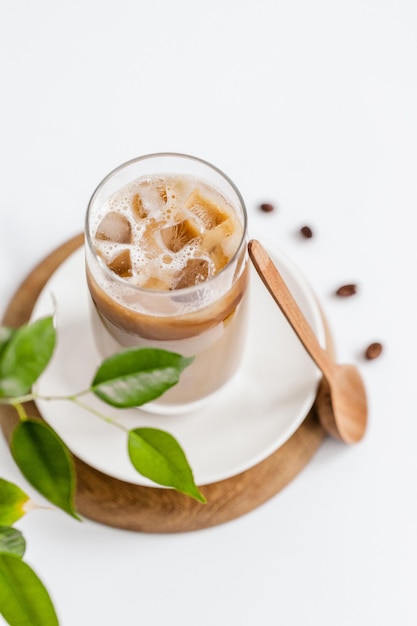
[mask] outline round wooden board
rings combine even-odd
[[[254,509],[282,490],[305,466],[319,447],[326,435],[319,424],[313,407],[302,424],[286,443],[263,461],[245,472],[225,480],[199,487],[209,503],[203,505],[171,489],[146,487],[121,481],[98,471],[74,456],[77,479],[76,506],[78,513],[90,519],[110,526],[136,531],[162,533],[185,532],[214,526],[234,519]],[[21,284],[8,306],[2,323],[7,326],[18,327],[29,320],[34,306],[46,282],[65,259],[83,244],[83,236],[79,235],[60,246],[42,261]],[[0,421],[3,432],[8,442],[18,419],[15,410],[7,405],[0,405]],[[35,403],[31,402],[25,406],[30,415],[41,417]]]

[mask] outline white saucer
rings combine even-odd
[[[205,409],[183,415],[167,416],[146,413],[137,409],[116,410],[89,394],[82,399],[129,428],[149,426],[166,430],[176,437],[185,451],[198,485],[213,483],[241,473],[259,463],[286,442],[302,423],[313,403],[320,377],[319,372],[252,268],[251,284],[249,334],[241,368],[231,383],[217,395]],[[55,300],[57,308],[57,346],[50,364],[38,382],[37,390],[44,395],[68,395],[88,388],[100,360],[89,328],[88,294],[85,280],[83,247],[71,255],[50,278],[39,297],[32,315],[32,320],[53,313]],[[42,415],[79,459],[108,475],[135,484],[154,485],[135,471],[128,458],[126,436],[121,430],[68,401],[43,401],[36,401]],[[282,253],[269,249],[271,255],[314,330],[321,345],[325,347],[325,330],[320,310],[310,287],[297,268]]]

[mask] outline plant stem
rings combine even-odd
[[[35,396],[36,395],[32,393],[21,396],[8,398],[8,397],[4,398],[0,398],[0,404],[12,405],[14,406],[18,404],[22,404],[29,401],[34,400]]]
[[[56,396],[48,396],[35,393],[34,395],[34,399],[38,399],[48,401],[71,401],[73,402],[80,396],[86,395],[91,392],[91,388],[72,394],[68,395]]]
[[[35,392],[18,397],[12,398],[0,398],[0,404],[5,404],[13,406],[17,412],[20,419],[23,421],[27,419],[27,415],[23,405],[24,403],[38,399],[46,401],[70,401],[87,411],[95,415],[104,421],[113,425],[126,432],[129,430],[119,423],[114,419],[106,415],[100,411],[80,400],[80,396],[87,395],[91,390],[87,389],[72,395],[58,396],[46,396]]]
[[[104,421],[113,425],[117,427],[125,432],[128,432],[128,429],[121,424],[112,418],[104,414],[100,411],[81,401],[78,396],[74,396],[66,398],[71,401],[85,410],[95,415]]]
[[[25,410],[23,406],[20,402],[13,402],[12,405],[15,409],[18,414],[20,420],[23,421],[27,420],[28,418]]]

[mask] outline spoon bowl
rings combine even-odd
[[[249,256],[261,279],[297,335],[305,348],[323,375],[316,401],[316,407],[320,423],[328,434],[346,443],[352,444],[361,440],[365,433],[367,422],[367,401],[365,388],[361,377],[357,368],[352,365],[342,365],[334,363],[327,352],[320,345],[313,331],[278,270],[265,250],[257,240],[251,240],[248,245]]]
[[[325,430],[335,438],[348,443],[357,443],[365,434],[367,419],[367,405],[365,388],[361,377],[356,367],[352,365],[345,364],[336,366],[331,383],[323,376],[318,392],[316,403],[316,409],[320,422]]]

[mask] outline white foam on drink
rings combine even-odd
[[[173,175],[165,177],[156,176],[140,178],[114,193],[92,218],[91,227],[92,237],[99,255],[109,264],[116,256],[126,249],[130,251],[131,265],[131,276],[123,276],[123,280],[140,287],[147,287],[150,280],[153,284],[152,289],[175,289],[175,284],[190,259],[202,259],[208,263],[209,271],[208,279],[219,272],[209,251],[204,249],[204,236],[208,231],[201,216],[185,204],[195,191],[207,202],[207,206],[214,205],[225,221],[230,218],[229,229],[226,236],[222,236],[219,241],[215,241],[216,246],[220,245],[227,262],[238,249],[242,234],[242,226],[233,207],[220,192],[208,185],[192,177],[178,176]],[[132,239],[131,243],[122,243],[94,238],[104,217],[111,212],[119,213],[129,220]],[[187,221],[198,231],[177,251],[173,242],[174,251],[164,243],[161,231]],[[143,218],[136,216],[134,208],[134,199],[138,194],[140,198],[140,205],[146,214]],[[124,296],[114,280],[112,296],[119,300]],[[107,283],[106,290],[110,290]]]

